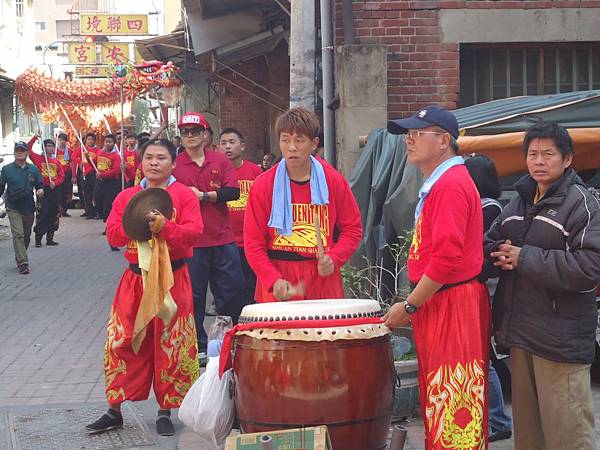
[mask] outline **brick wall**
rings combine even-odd
[[[354,38],[356,44],[384,44],[388,46],[388,117],[397,117],[409,114],[423,106],[432,103],[440,103],[449,108],[457,108],[459,92],[459,43],[444,43],[441,34],[439,20],[440,9],[531,9],[600,7],[600,0],[543,0],[420,0],[412,1],[402,0],[400,1],[352,1]],[[343,19],[342,8],[343,0],[334,0],[334,17],[335,45],[343,45]]]
[[[261,56],[233,67],[238,74],[227,69],[218,74],[236,84],[235,85],[223,80],[219,81],[220,89],[220,123],[221,129],[232,127],[239,129],[244,136],[246,143],[246,153],[245,158],[256,162],[260,162],[264,153],[272,150],[272,132],[274,121],[277,116],[278,109],[254,96],[258,96],[278,106],[285,108],[289,102],[289,59],[287,55],[287,45],[283,42],[272,52],[265,57]],[[241,74],[277,95],[272,95],[240,75]]]

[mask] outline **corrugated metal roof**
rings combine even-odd
[[[496,123],[506,121],[531,114],[536,114],[546,112],[576,104],[593,100],[598,100],[600,97],[600,90],[593,90],[589,91],[572,92],[559,94],[535,96],[527,96],[506,98],[458,109],[454,111],[459,123],[461,130],[471,129],[490,125]],[[467,132],[467,134],[479,134],[475,133]]]

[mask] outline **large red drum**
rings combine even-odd
[[[288,329],[256,329],[237,333],[232,354],[235,386],[235,401],[242,432],[258,432],[327,424],[334,450],[378,450],[386,448],[393,401],[395,373],[390,344],[390,332],[382,323],[339,327]],[[240,318],[241,323],[268,321],[308,320],[331,320],[382,316],[382,311],[376,301],[347,299],[258,304],[245,307]]]

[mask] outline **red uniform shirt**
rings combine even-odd
[[[124,159],[126,163],[126,167],[125,171],[126,181],[130,182],[135,180],[137,167],[141,164],[138,158],[137,152],[134,148],[134,150],[125,149]]]
[[[465,166],[459,165],[451,168],[444,173],[435,184],[425,200],[422,212],[417,221],[408,260],[408,271],[410,282],[417,283],[424,274],[438,283],[447,284],[459,283],[471,279],[480,273],[483,261],[483,223],[481,203],[478,192]]]
[[[117,150],[116,149],[109,153],[103,150],[99,150],[97,154],[97,167],[102,179],[118,179],[120,175],[120,165],[121,159]]]
[[[61,148],[56,147],[54,158],[58,160],[61,164],[64,172],[70,169],[71,169],[71,161],[72,155],[70,151],[69,153],[69,158],[67,161],[65,158],[65,150],[59,149]]]
[[[82,158],[82,151],[81,147],[74,151],[72,158],[74,162],[79,169],[83,163],[83,171],[86,176],[91,172],[94,171],[94,167],[92,165],[89,160],[93,161],[97,169],[97,155],[100,150],[99,148],[86,146],[87,152],[83,152],[83,161]]]
[[[56,159],[48,157],[47,162],[45,157],[30,150],[29,155],[30,160],[36,165],[42,176],[44,186],[50,186],[49,173],[56,187],[60,186],[64,180],[64,172],[61,163]]]
[[[35,136],[27,143],[29,150],[29,158],[36,166],[41,174],[43,181],[43,185],[49,187],[50,185],[49,174],[56,187],[60,186],[64,180],[64,172],[61,163],[56,159],[51,157],[45,158],[43,154],[41,155],[33,152],[32,148],[37,139]]]
[[[232,164],[223,154],[209,150],[205,150],[205,159],[201,167],[189,158],[187,151],[177,156],[175,168],[172,173],[178,181],[188,186],[192,186],[203,192],[215,191],[224,187],[239,187],[236,173]],[[205,225],[205,230],[197,247],[213,247],[233,243],[235,239],[230,224],[228,208],[226,203],[201,202],[201,208],[202,218]]]
[[[190,258],[203,230],[203,223],[197,198],[190,189],[175,181],[166,189],[173,201],[173,215],[160,232],[159,236],[167,242],[171,261],[186,258]],[[141,186],[135,186],[126,189],[118,194],[113,203],[112,209],[107,221],[107,239],[110,245],[119,247],[128,246],[124,257],[131,263],[138,263],[137,242],[132,240],[125,232],[122,224],[123,214],[127,204],[133,196],[142,190]]]
[[[256,178],[262,174],[262,170],[255,164],[247,161],[243,161],[241,166],[235,169],[240,183],[240,198],[226,203],[229,209],[229,214],[231,226],[236,242],[239,247],[243,247],[243,232],[244,216],[251,186]]]
[[[310,183],[300,184],[291,182],[292,209],[293,220],[292,235],[286,236],[276,234],[276,230],[268,226],[272,203],[272,198],[276,168],[269,170],[256,179],[251,189],[244,220],[244,242],[245,254],[260,283],[267,289],[271,289],[273,285],[282,275],[269,258],[267,251],[272,250],[292,253],[309,258],[313,258],[316,267],[317,251],[315,217],[318,213],[324,252],[331,257],[337,271],[349,259],[359,245],[362,236],[361,217],[356,201],[345,178],[329,165],[323,165],[329,192],[329,205],[311,205]],[[334,229],[338,239],[334,241]]]

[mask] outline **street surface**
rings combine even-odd
[[[7,219],[0,219],[0,450],[33,449],[37,450],[104,449],[209,449],[199,444],[197,436],[174,420],[178,433],[173,437],[159,437],[155,432],[156,403],[152,400],[131,404],[125,409],[125,420],[129,426],[117,433],[108,433],[104,436],[89,437],[83,431],[84,426],[103,412],[105,407],[102,361],[105,327],[114,291],[126,263],[121,252],[111,252],[101,233],[104,227],[101,221],[86,221],[78,217],[81,211],[75,210],[72,217],[61,219],[61,228],[56,234],[59,247],[29,248],[31,275],[19,275],[15,266]],[[407,450],[422,450],[422,424],[418,419],[409,423]],[[512,440],[489,445],[490,449],[505,450],[513,448]],[[596,412],[600,403],[600,386],[594,386]]]

